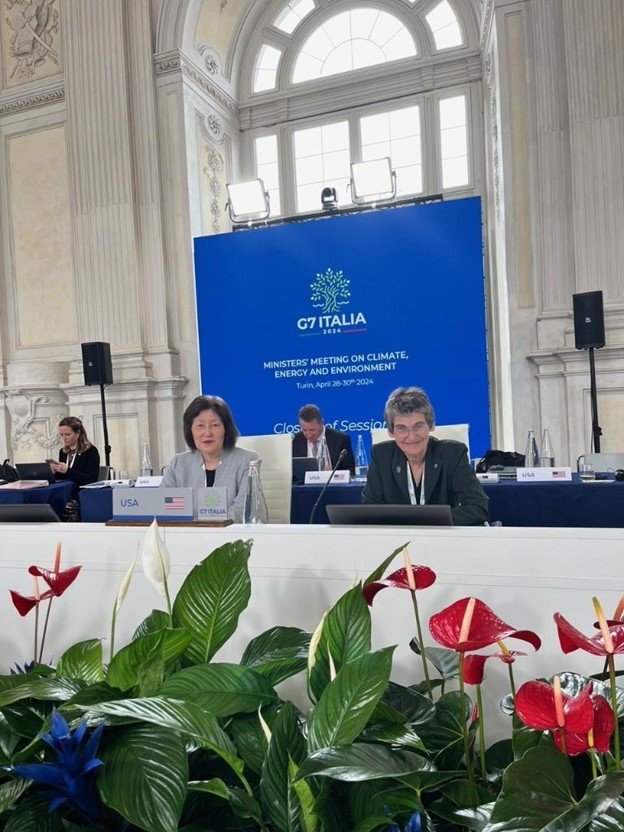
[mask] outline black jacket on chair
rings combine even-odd
[[[326,426],[325,429],[325,436],[332,466],[334,466],[341,451],[346,448],[347,454],[338,467],[338,470],[349,470],[353,475],[355,472],[355,463],[350,436],[346,434]],[[301,431],[294,435],[293,439],[292,452],[294,457],[307,457],[308,451],[307,440]]]
[[[468,460],[467,449],[463,443],[451,440],[440,440],[430,437],[425,458],[424,478],[425,482],[425,503],[431,505],[450,505],[454,525],[481,525],[489,519],[488,500]],[[373,445],[366,485],[362,494],[362,503],[410,504],[407,478],[408,460],[395,441],[387,441]]]

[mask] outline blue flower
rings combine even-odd
[[[409,821],[405,827],[404,832],[421,832],[422,827],[421,823],[420,812],[414,812]],[[395,822],[386,827],[386,832],[401,832],[400,828]],[[388,814],[388,810],[385,806],[384,809],[385,813]]]
[[[34,669],[35,665],[35,660],[29,662],[25,662],[23,666],[19,665],[18,663],[14,663],[14,666],[10,670],[11,675],[25,674],[30,672]]]
[[[95,779],[90,773],[104,763],[95,756],[104,727],[103,721],[83,744],[87,728],[85,720],[72,732],[64,717],[55,709],[52,714],[50,732],[40,734],[41,738],[52,748],[59,763],[24,764],[11,767],[11,771],[20,776],[52,788],[44,795],[50,799],[49,811],[52,812],[65,803],[71,804],[83,813],[90,821],[97,822],[101,819],[101,805],[95,785]]]
[[[421,832],[422,827],[421,823],[420,812],[414,812],[405,828],[405,832]]]

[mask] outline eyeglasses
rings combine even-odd
[[[429,430],[429,425],[425,422],[418,422],[411,426],[403,425],[395,425],[393,431],[392,431],[394,435],[402,439],[406,438],[412,432],[415,434],[423,434]]]

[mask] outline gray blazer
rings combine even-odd
[[[228,518],[237,523],[243,522],[244,505],[246,493],[249,461],[253,459],[258,460],[258,453],[237,447],[230,449],[223,449],[220,463],[215,472],[214,487],[224,487],[226,491]],[[190,487],[194,488],[205,487],[206,483],[202,454],[198,451],[194,450],[177,454],[166,469],[160,487]]]

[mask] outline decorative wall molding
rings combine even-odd
[[[482,5],[482,9],[480,31],[480,39],[481,49],[483,50],[489,37],[495,8],[495,0],[483,0]]]
[[[203,174],[207,177],[208,184],[211,196],[210,203],[211,227],[212,232],[217,235],[221,230],[220,219],[222,211],[221,207],[222,199],[222,176],[225,169],[225,160],[222,153],[215,147],[208,143],[205,144],[206,164],[202,170]]]
[[[494,198],[497,217],[500,217],[501,197],[501,180],[500,161],[497,92],[495,74],[493,53],[491,51],[485,58],[485,83],[487,94],[486,98],[488,112],[491,147],[492,172],[494,187]]]
[[[178,50],[174,50],[168,53],[163,53],[154,56],[155,76],[160,77],[177,72],[181,73],[185,80],[189,80],[198,86],[201,90],[231,113],[237,116],[238,110],[236,100],[211,80],[203,69],[199,67],[190,59]]]
[[[11,446],[14,451],[19,447],[28,449],[33,446],[49,449],[58,444],[58,436],[56,430],[56,425],[66,414],[66,410],[60,410],[57,415],[53,434],[49,430],[49,415],[43,419],[37,417],[37,406],[43,404],[47,404],[50,400],[47,395],[34,393],[22,389],[4,390],[4,400],[10,416],[11,426]],[[36,422],[45,424],[45,431],[35,426]]]
[[[63,86],[38,92],[13,94],[10,96],[3,95],[0,99],[0,116],[9,115],[20,111],[51,104],[63,103],[65,100],[65,90]]]
[[[14,62],[9,73],[9,79],[16,78],[25,81],[32,79],[37,69],[51,62],[60,68],[61,60],[55,44],[59,30],[59,12],[54,6],[57,0],[31,0],[27,4],[21,0],[5,0],[3,10],[9,31],[8,43],[9,47],[9,58]]]
[[[210,76],[218,76],[222,75],[222,63],[214,47],[207,43],[201,43],[197,45],[197,49],[201,56],[207,71]]]

